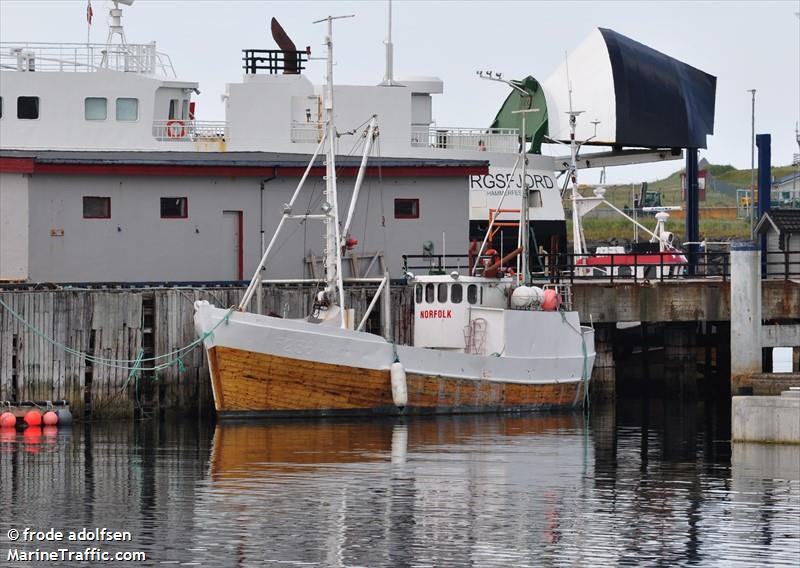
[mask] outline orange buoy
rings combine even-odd
[[[35,427],[41,425],[42,420],[42,416],[39,411],[34,409],[27,412],[24,418],[25,423],[29,426]]]
[[[42,419],[44,425],[49,426],[55,426],[58,422],[58,416],[55,412],[51,411],[47,411],[44,415]]]
[[[560,298],[558,294],[555,290],[551,289],[546,289],[544,292],[544,298],[541,306],[544,311],[555,311],[559,307],[560,303]]]
[[[4,412],[0,417],[0,428],[14,428],[17,423],[17,418],[12,413],[8,412]]]

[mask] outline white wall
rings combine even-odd
[[[28,231],[29,205],[28,174],[1,173],[0,178],[0,280],[25,280],[28,276]]]

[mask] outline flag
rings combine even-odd
[[[91,25],[92,22],[93,12],[90,0],[88,0],[86,13],[86,17],[88,25]]]

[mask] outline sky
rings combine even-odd
[[[747,89],[756,89],[755,132],[772,134],[773,165],[788,165],[799,150],[795,135],[800,107],[800,0],[683,2],[664,0],[654,2],[452,1],[394,1],[393,8],[394,76],[433,75],[444,80],[444,94],[434,96],[434,120],[441,126],[488,127],[509,91],[505,86],[477,78],[477,68],[502,72],[507,79],[532,75],[544,81],[595,26],[610,28],[717,77],[715,130],[699,157],[744,169],[750,166],[751,96]],[[311,23],[328,15],[353,14],[357,17],[334,24],[335,80],[337,84],[376,84],[383,79],[388,3],[381,1],[342,2],[200,1],[140,0],[122,10],[127,40],[132,43],[157,42],[158,49],[169,54],[180,79],[199,82],[198,119],[224,120],[224,108],[220,97],[227,83],[241,81],[241,49],[250,48],[275,49],[269,30],[270,17],[276,17],[299,48],[311,45],[313,55],[324,56],[324,25]],[[86,42],[86,0],[0,0],[0,41]],[[681,168],[682,161],[608,169],[607,182],[626,183],[657,179]],[[109,1],[93,0],[92,43],[106,41]],[[314,61],[306,72],[315,84],[323,81],[324,61]],[[582,181],[597,182],[598,172],[586,172]]]

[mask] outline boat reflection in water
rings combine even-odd
[[[581,413],[524,416],[458,416],[401,420],[286,422],[217,425],[210,462],[210,485],[197,512],[218,519],[197,543],[198,547],[233,546],[244,564],[277,561],[331,565],[466,565],[519,564],[540,545],[555,544],[561,539],[562,493],[565,478],[575,482],[568,492],[578,491],[593,455]]]

